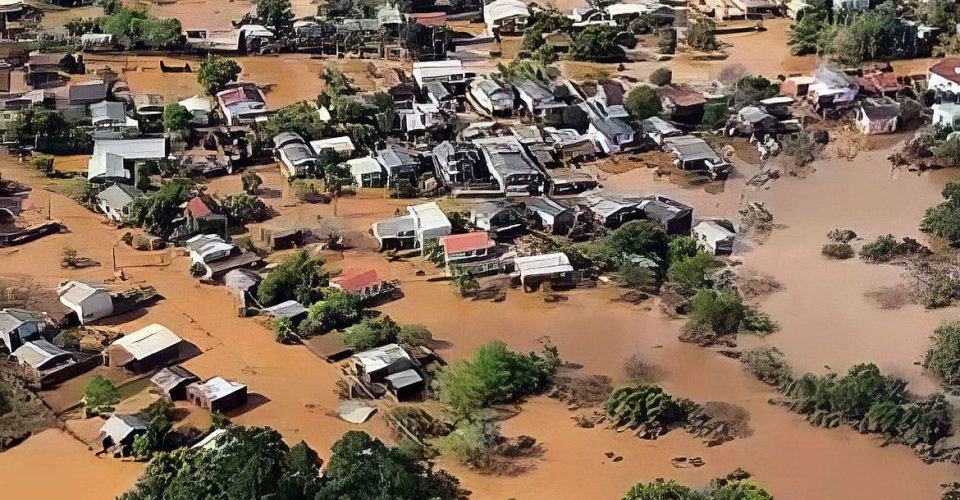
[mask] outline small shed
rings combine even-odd
[[[71,353],[43,339],[39,339],[25,343],[13,352],[13,357],[25,368],[30,371],[34,378],[42,384],[55,376],[59,381],[68,378],[67,371],[73,372],[70,368],[75,366],[77,362]],[[57,377],[58,373],[63,377]]]
[[[195,383],[188,385],[186,391],[187,399],[193,404],[210,411],[225,412],[239,407],[246,404],[248,396],[247,386],[241,383],[229,381],[221,377],[214,377],[203,383]]]
[[[181,400],[186,399],[186,390],[187,386],[200,380],[196,375],[180,365],[175,365],[161,369],[149,380],[156,385],[170,400]]]
[[[409,354],[399,344],[388,344],[383,346],[356,354],[353,357],[355,367],[358,375],[371,382],[382,382],[388,375],[400,373],[413,368],[413,363]]]
[[[158,324],[152,324],[116,340],[102,352],[104,366],[122,367],[134,372],[141,373],[166,365],[179,357],[179,348],[183,340],[166,327]]]
[[[307,307],[294,300],[288,300],[269,307],[261,309],[261,314],[276,319],[289,319],[295,321],[305,316],[308,311]]]
[[[550,198],[544,197],[529,199],[525,204],[526,212],[526,216],[530,221],[531,226],[554,235],[568,235],[576,223],[577,211],[574,207],[563,205]]]
[[[13,352],[24,342],[32,338],[38,337],[42,325],[37,315],[30,311],[22,309],[12,308],[2,308],[0,311],[0,347],[5,348],[9,352]]]
[[[699,245],[715,255],[729,255],[732,253],[735,236],[734,232],[724,225],[716,221],[710,220],[706,220],[700,222],[692,228],[692,235],[697,241]]]
[[[132,186],[121,184],[114,184],[96,195],[97,208],[110,219],[118,222],[124,220],[130,215],[130,208],[134,201],[143,195],[141,191]]]
[[[133,415],[112,415],[104,424],[100,429],[99,438],[104,451],[111,451],[116,455],[126,455],[136,436],[145,433],[147,429],[146,426],[140,419]]]
[[[57,290],[60,302],[76,313],[77,318],[81,324],[87,324],[112,314],[114,310],[113,300],[108,290],[101,285],[76,281],[69,281],[60,285]]]

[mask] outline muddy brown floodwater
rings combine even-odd
[[[502,423],[507,435],[529,434],[544,444],[545,454],[532,471],[512,477],[485,477],[446,460],[442,462],[479,498],[619,498],[634,482],[668,476],[696,487],[742,466],[779,499],[878,499],[937,498],[940,483],[960,479],[955,464],[924,465],[906,446],[881,447],[880,439],[844,429],[811,428],[801,417],[766,402],[776,393],[746,373],[739,363],[715,353],[676,341],[681,321],[664,317],[654,307],[613,302],[618,290],[608,287],[570,292],[568,301],[546,305],[540,295],[511,291],[504,303],[460,300],[447,283],[426,281],[438,272],[416,258],[392,263],[372,250],[374,244],[365,231],[371,221],[390,215],[399,203],[371,190],[333,205],[299,205],[285,195],[268,200],[284,217],[327,224],[350,234],[356,248],[340,253],[324,253],[332,268],[373,266],[386,277],[400,279],[406,297],[380,308],[402,323],[425,323],[441,342],[441,353],[450,360],[462,359],[487,340],[502,339],[518,350],[535,350],[540,336],[549,336],[567,361],[581,365],[578,374],[605,374],[623,383],[623,359],[637,352],[655,368],[658,382],[671,393],[700,402],[721,401],[741,406],[750,414],[751,436],[710,448],[679,430],[652,442],[606,429],[576,428],[564,404],[541,396],[524,403],[519,415]],[[824,363],[838,370],[860,361],[877,361],[886,370],[909,378],[912,390],[931,391],[934,385],[913,364],[925,347],[930,329],[957,309],[929,313],[912,306],[881,312],[862,298],[865,290],[899,280],[897,268],[822,260],[818,251],[829,228],[847,225],[868,239],[882,232],[917,236],[916,225],[924,209],[937,201],[942,183],[956,173],[915,174],[890,171],[884,150],[862,154],[855,162],[824,161],[806,180],[781,178],[767,191],[745,193],[746,198],[766,201],[783,227],[777,228],[764,246],[740,248],[745,267],[774,275],[786,287],[761,303],[783,328],[763,341],[743,337],[740,342],[777,344],[798,369],[822,372]],[[184,364],[203,378],[219,375],[249,384],[251,404],[230,415],[237,424],[275,426],[291,444],[303,439],[326,457],[331,444],[347,430],[358,428],[391,440],[380,415],[359,427],[330,416],[339,402],[333,388],[339,372],[300,346],[282,346],[254,319],[236,317],[230,295],[224,288],[201,285],[188,276],[188,259],[179,256],[167,267],[152,253],[137,253],[120,244],[116,258],[130,280],[151,283],[165,299],[143,312],[112,319],[106,323],[128,332],[152,322],[162,322],[203,352]],[[50,208],[54,217],[63,219],[71,231],[0,252],[0,276],[31,276],[49,287],[64,279],[106,280],[112,277],[112,250],[119,233],[96,215],[63,197],[41,189],[48,182],[8,157],[1,157],[0,173],[36,187],[28,201],[28,210]],[[46,431],[0,457],[0,471],[35,470],[52,461],[63,479],[43,484],[40,497],[113,496],[129,487],[142,466],[100,459],[59,431]],[[733,216],[739,203],[743,180],[757,168],[738,164],[740,171],[718,195],[678,188],[641,168],[603,180],[615,192],[663,192],[695,205],[699,216]],[[57,264],[64,245],[105,264],[102,268],[62,271]],[[669,461],[679,455],[703,457],[706,466],[676,470]],[[213,181],[212,192],[233,192],[239,187],[235,177]],[[15,475],[14,492],[34,484],[25,473]],[[264,170],[268,189],[281,188],[278,175]],[[625,458],[613,464],[604,454],[609,451]]]

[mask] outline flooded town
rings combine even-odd
[[[960,4],[952,0],[412,0],[0,0],[0,499],[623,499],[627,500],[960,499]]]

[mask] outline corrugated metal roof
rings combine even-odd
[[[142,359],[182,342],[182,339],[166,327],[158,324],[152,324],[116,340],[112,345],[122,347],[136,359]]]

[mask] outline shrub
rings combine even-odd
[[[242,70],[236,61],[215,55],[208,55],[199,65],[197,72],[197,80],[201,88],[206,92],[210,94],[215,94],[221,91],[229,83],[236,80]]]
[[[695,238],[688,236],[678,236],[670,240],[668,247],[668,261],[671,266],[681,261],[694,256],[700,252],[700,248],[699,244]]]
[[[401,325],[400,330],[397,335],[397,341],[404,344],[412,346],[424,346],[429,344],[432,340],[432,334],[426,326],[419,324],[407,324],[405,325]]]
[[[111,410],[113,405],[121,401],[120,393],[112,382],[100,375],[96,375],[85,385],[83,400],[87,415],[94,415],[102,412]]]
[[[746,314],[746,309],[738,292],[731,287],[719,290],[700,290],[691,301],[689,319],[690,323],[706,326],[710,330],[719,335],[729,335],[737,333]]]
[[[746,307],[741,325],[742,329],[750,332],[759,333],[772,333],[779,329],[778,324],[766,313],[758,310],[752,307]]]
[[[626,110],[634,120],[639,121],[658,115],[662,110],[662,102],[659,95],[654,88],[645,86],[640,86],[632,89],[628,92],[624,101],[624,106]]]
[[[496,422],[488,419],[481,419],[473,421],[466,421],[457,426],[455,430],[439,440],[439,447],[444,453],[452,455],[463,464],[480,469],[487,469],[493,460],[494,448],[502,438],[499,426]]]
[[[931,340],[931,345],[924,358],[923,366],[930,371],[945,385],[953,387],[960,386],[960,322],[952,321],[943,324],[934,330]]]
[[[165,106],[163,113],[162,120],[164,128],[167,132],[174,131],[179,131],[188,129],[194,116],[183,106],[178,103],[172,103]]]
[[[357,295],[336,290],[326,290],[323,299],[311,305],[308,309],[307,318],[299,325],[299,334],[307,337],[325,333],[331,330],[347,327],[359,321],[362,308],[361,300]]]
[[[827,238],[835,242],[845,244],[850,242],[857,238],[857,234],[853,231],[849,229],[843,228],[836,228],[827,233]]]
[[[719,49],[720,45],[716,38],[716,24],[712,20],[706,19],[701,19],[689,26],[686,43],[692,48],[701,51],[714,51]]]
[[[661,86],[670,85],[672,82],[672,71],[668,68],[662,67],[657,69],[650,75],[649,79],[650,83],[657,86]]]
[[[638,384],[648,383],[653,381],[653,368],[639,354],[633,353],[624,360],[624,371],[629,381]]]
[[[742,356],[741,360],[752,374],[762,381],[772,385],[778,385],[789,380],[792,376],[792,370],[790,366],[783,358],[783,353],[778,349],[774,347],[761,347],[745,351]]]
[[[658,39],[658,49],[661,54],[672,54],[676,51],[677,39],[677,32],[671,27],[662,27],[657,31]]]
[[[583,252],[583,256],[595,265],[602,271],[609,272],[617,270],[624,261],[626,256],[634,256],[648,257],[659,263],[666,262],[668,250],[668,239],[666,235],[660,228],[650,221],[636,221],[625,224],[606,237],[578,247]]]
[[[344,331],[343,338],[346,345],[356,352],[364,351],[396,342],[401,329],[399,325],[388,316],[385,315],[377,318],[367,318],[349,327]]]
[[[707,285],[710,277],[717,269],[723,267],[723,263],[710,254],[704,252],[700,252],[692,257],[685,258],[670,266],[668,273],[668,280],[676,283],[680,285],[689,292],[693,292]]]
[[[325,262],[321,258],[313,257],[304,249],[289,256],[269,273],[258,286],[257,294],[260,302],[265,306],[272,305],[289,300],[295,300],[303,304],[311,304],[323,296],[323,287],[327,287],[328,279],[328,274],[323,268]]]
[[[437,378],[440,399],[459,419],[475,414],[478,410],[497,404],[510,403],[542,389],[551,383],[560,363],[557,349],[547,342],[540,354],[530,353],[526,355],[511,351],[503,341],[495,340],[478,348],[473,357],[448,366],[442,369]]]
[[[865,261],[871,263],[886,263],[896,259],[919,254],[929,253],[928,249],[913,238],[904,237],[899,243],[892,234],[887,234],[879,237],[875,240],[864,245],[859,252],[860,257]]]
[[[272,321],[272,325],[275,335],[275,340],[282,344],[293,344],[299,342],[299,338],[295,330],[292,322],[290,318],[278,318]]]
[[[953,246],[960,246],[960,183],[951,181],[946,183],[942,191],[943,202],[936,206],[929,208],[924,215],[920,228],[923,232],[928,233],[943,239]]]
[[[53,174],[55,170],[55,161],[53,156],[45,155],[39,155],[31,157],[30,161],[30,165],[48,177]]]
[[[841,260],[849,259],[855,256],[856,253],[852,246],[846,243],[831,243],[823,245],[821,252],[823,256],[834,259]]]
[[[638,436],[648,439],[654,439],[674,428],[686,425],[689,415],[698,405],[687,399],[676,399],[655,385],[626,386],[615,390],[604,404],[604,410],[609,417],[611,426],[615,428],[626,427],[632,429],[639,429]]]

